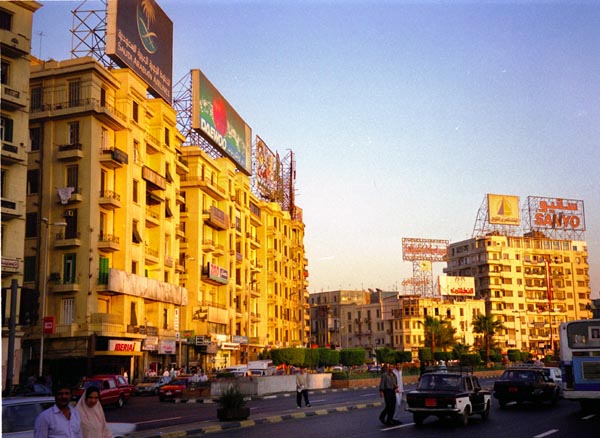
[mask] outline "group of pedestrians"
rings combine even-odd
[[[385,407],[379,416],[379,420],[385,425],[398,425],[403,423],[399,420],[402,410],[403,391],[404,392],[402,373],[402,363],[396,363],[396,365],[387,364],[382,367],[382,374],[379,387],[379,394],[384,400]]]
[[[100,389],[94,386],[87,388],[75,407],[71,405],[72,390],[68,387],[59,387],[55,394],[55,405],[42,412],[35,420],[34,433],[34,438],[112,438],[112,434],[108,428],[103,409],[100,403]]]

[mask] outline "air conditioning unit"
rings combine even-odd
[[[73,210],[65,210],[64,215],[64,217],[71,217],[75,216],[75,211]]]

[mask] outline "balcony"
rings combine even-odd
[[[215,243],[213,240],[209,239],[205,239],[202,243],[202,248],[203,252],[211,252],[215,250]]]
[[[99,204],[104,208],[112,210],[116,208],[121,208],[120,194],[110,190],[106,190],[101,192],[100,193]]]
[[[154,210],[150,207],[146,207],[146,214],[145,219],[146,227],[150,228],[154,228],[159,226],[160,224],[160,214],[156,211]]]
[[[121,335],[125,327],[122,315],[115,314],[93,313],[90,316],[89,331],[104,335],[116,334]]]
[[[18,146],[10,143],[2,142],[2,164],[12,164],[21,163],[25,162],[26,158],[26,148],[22,143]]]
[[[101,233],[98,240],[98,249],[102,251],[107,251],[111,252],[115,251],[119,251],[120,249],[119,237],[111,234]]]
[[[159,251],[149,247],[145,247],[145,259],[147,264],[158,264],[160,260],[159,259]]]
[[[80,247],[82,243],[81,240],[81,232],[67,232],[65,233],[59,233],[56,235],[56,239],[54,244],[54,248],[71,248]]]
[[[120,168],[124,165],[128,164],[128,157],[127,153],[117,148],[102,148],[100,155],[100,163],[106,167],[113,169]]]
[[[185,229],[180,225],[182,224],[177,224],[175,234],[176,234],[176,238],[181,239],[181,238],[185,238]]]
[[[176,172],[180,175],[187,175],[189,172],[188,162],[180,156],[178,156],[176,162]]]
[[[78,280],[73,279],[66,283],[58,284],[54,284],[50,286],[51,293],[76,293],[81,290],[81,286]]]
[[[181,187],[199,187],[205,192],[210,195],[217,200],[225,200],[226,196],[226,190],[220,186],[215,182],[209,178],[205,178],[198,176],[182,175],[181,180]]]
[[[2,221],[8,219],[12,219],[22,217],[24,214],[24,206],[22,202],[17,202],[13,200],[5,198],[2,198],[0,202],[1,210]]]
[[[4,28],[0,30],[0,41],[2,41],[2,55],[13,58],[20,58],[26,56],[30,53],[31,41],[30,39],[22,35]]]
[[[203,210],[203,217],[205,224],[215,229],[220,231],[225,230],[229,228],[229,217],[225,212],[214,206],[212,206],[207,210]]]
[[[61,161],[74,161],[79,160],[83,158],[83,149],[81,143],[75,143],[71,144],[58,145],[57,159]]]
[[[174,261],[173,257],[166,255],[164,261],[164,266],[170,268],[172,268],[174,265]]]
[[[116,130],[120,130],[126,128],[126,118],[124,114],[117,110],[114,106],[95,98],[84,98],[80,99],[73,99],[68,101],[44,104],[30,108],[30,120],[37,121],[54,117],[69,117],[74,115],[83,116],[87,114],[92,115],[111,128]]]
[[[142,169],[142,178],[147,182],[148,190],[166,190],[166,178],[162,176],[158,173],[149,167],[145,166]]]

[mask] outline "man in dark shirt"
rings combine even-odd
[[[392,367],[388,365],[384,365],[380,382],[379,389],[380,397],[384,398],[385,407],[379,416],[379,420],[386,425],[396,425],[401,423],[393,419],[394,413],[395,412],[396,398],[397,380]]]

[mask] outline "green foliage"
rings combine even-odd
[[[459,359],[462,366],[476,366],[481,364],[482,363],[481,356],[477,353],[471,353],[469,354],[462,354]]]
[[[340,353],[340,363],[346,366],[352,367],[353,366],[359,366],[365,364],[366,353],[364,349],[360,348],[354,348],[350,349],[342,349]]]
[[[425,335],[425,345],[430,346],[432,351],[449,349],[456,344],[456,329],[452,327],[450,320],[434,317],[427,315],[423,323]]]
[[[452,350],[453,354],[453,359],[459,359],[462,354],[468,354],[471,348],[470,346],[465,344],[459,343],[457,343],[453,348]]]
[[[320,350],[318,349],[300,349],[304,351],[304,361],[303,365],[309,368],[310,369],[315,369],[317,366],[319,362]]]
[[[219,399],[219,403],[222,408],[229,409],[237,409],[245,406],[246,402],[244,396],[236,385],[229,385],[221,395]]]
[[[421,362],[427,362],[433,360],[433,355],[430,347],[424,347],[424,348],[420,348],[418,351],[418,357]]]
[[[271,357],[275,365],[279,365],[283,364],[297,366],[304,366],[305,356],[304,349],[298,348],[282,348],[280,349],[271,349]]]
[[[396,355],[397,351],[388,347],[384,347],[375,350],[375,355],[377,359],[378,363],[395,363],[396,361]]]
[[[473,320],[472,324],[474,333],[481,334],[483,335],[485,353],[483,357],[487,365],[490,358],[490,351],[494,342],[493,338],[496,332],[505,329],[504,325],[500,320],[496,320],[492,314],[486,315],[480,314]]]
[[[509,349],[507,352],[507,354],[509,361],[514,362],[518,362],[522,360],[521,358],[521,354],[520,350],[516,349]]]
[[[444,351],[436,351],[433,356],[436,361],[444,360],[446,362],[453,359],[453,353],[449,351],[448,352]]]
[[[259,353],[258,358],[260,360],[264,360],[271,359],[271,354],[269,349],[266,348],[265,347],[261,353]]]
[[[397,362],[404,363],[408,363],[412,362],[412,352],[410,351],[396,351],[396,364]]]
[[[491,352],[489,358],[490,356],[490,360],[494,362],[501,362],[502,360],[502,354],[499,352]]]
[[[532,358],[532,354],[529,352],[525,351],[521,351],[520,353],[521,361],[525,362],[531,359]]]
[[[319,366],[327,367],[336,365],[340,363],[340,351],[334,350],[327,348],[319,348],[319,360],[318,362]]]

